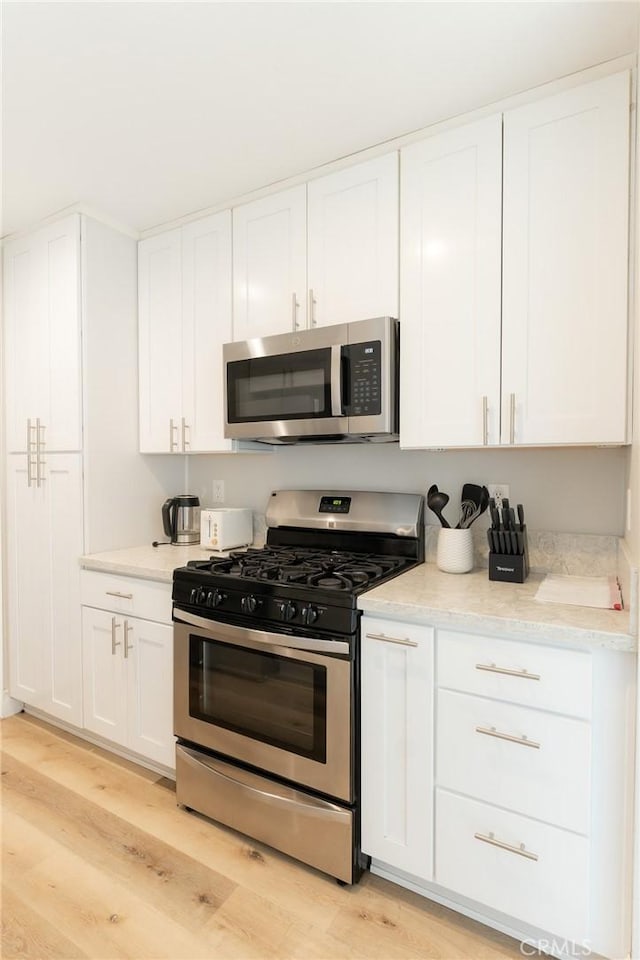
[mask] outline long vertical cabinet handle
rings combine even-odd
[[[124,658],[128,659],[129,650],[133,648],[133,644],[129,644],[128,639],[128,634],[134,629],[128,622],[125,618],[124,623]]]
[[[292,292],[292,329],[294,332],[299,329],[298,314],[298,308],[299,304],[297,298],[296,292]]]
[[[482,428],[483,432],[482,437],[482,442],[484,446],[488,445],[488,397],[483,395],[482,400]]]
[[[45,426],[37,419],[37,443],[36,447],[37,465],[38,485],[45,481],[44,468],[46,462],[41,455],[41,452],[46,445],[44,437]]]
[[[189,447],[190,449],[190,425],[186,423],[186,420],[183,416],[181,419],[181,430],[182,452],[186,452]],[[189,439],[187,436],[187,431],[189,431]]]
[[[179,447],[177,436],[178,430],[178,426],[171,417],[169,421],[170,427],[170,439],[169,452],[177,452]],[[176,435],[174,440],[174,434]]]
[[[120,628],[120,624],[118,624],[115,616],[112,616],[111,621],[111,650],[112,656],[116,654],[116,647],[120,645],[120,641],[116,640],[116,631]]]
[[[314,306],[316,302],[314,296],[313,289],[309,288],[308,295],[308,324],[311,328],[316,326],[316,319],[315,317]]]
[[[515,442],[515,419],[516,397],[515,393],[510,393],[510,437],[509,441],[512,446]]]
[[[40,463],[40,422],[39,418],[36,418],[36,425],[35,429],[36,435],[36,485],[39,489],[41,486]]]
[[[32,487],[33,479],[31,471],[32,463],[31,439],[32,427],[31,419],[27,419],[27,441],[26,445],[27,457],[27,481],[28,487]]]

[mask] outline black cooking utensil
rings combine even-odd
[[[472,524],[487,508],[490,499],[488,489],[484,486],[480,488],[480,496],[475,510],[460,522],[460,527],[464,529],[469,528]]]
[[[427,505],[436,515],[444,528],[450,528],[450,525],[442,514],[442,511],[449,501],[449,496],[445,493],[438,490],[437,485],[433,484],[427,493]]]

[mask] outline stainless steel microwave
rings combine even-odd
[[[255,440],[273,444],[315,442],[393,441],[398,439],[398,404],[399,322],[389,316],[371,319],[225,344],[223,348],[225,387],[225,437],[234,439]]]

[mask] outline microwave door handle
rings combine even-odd
[[[330,372],[331,382],[331,412],[332,416],[343,416],[342,387],[342,347],[335,344],[331,346],[331,368]]]

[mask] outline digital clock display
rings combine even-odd
[[[334,513],[345,514],[350,511],[351,497],[337,497],[323,496],[320,501],[319,510],[320,513]]]

